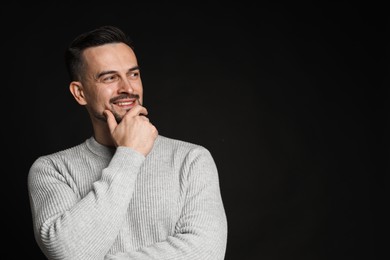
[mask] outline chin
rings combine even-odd
[[[119,123],[122,121],[122,120],[124,116],[125,115],[121,115],[115,112],[113,112],[113,114],[118,124]]]

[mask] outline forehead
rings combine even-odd
[[[93,71],[108,70],[120,70],[125,68],[126,70],[132,67],[137,66],[137,61],[136,56],[133,50],[127,45],[123,43],[112,43],[88,48],[83,52],[84,62],[88,69],[92,69]]]

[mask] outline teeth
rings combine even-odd
[[[117,103],[119,106],[127,106],[132,104],[135,102],[121,102]]]

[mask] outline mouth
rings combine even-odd
[[[122,109],[128,110],[134,107],[137,103],[137,99],[120,99],[122,100],[118,100],[112,103],[114,104],[114,105]]]

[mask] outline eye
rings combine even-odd
[[[119,78],[119,76],[115,74],[111,74],[113,75],[109,75],[103,78],[102,81],[105,83],[109,83],[117,81]]]
[[[129,73],[129,77],[132,79],[137,79],[138,78],[140,73],[138,72],[140,71],[133,71]]]

